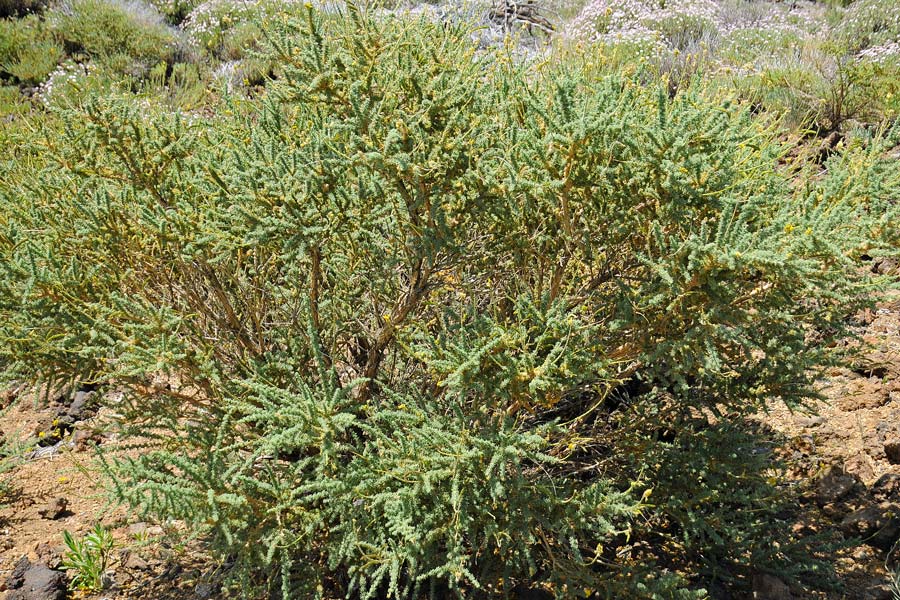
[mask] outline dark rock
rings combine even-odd
[[[885,442],[883,447],[885,455],[891,464],[900,464],[900,439],[894,439]]]
[[[120,553],[120,564],[128,571],[145,571],[150,569],[150,564],[137,553],[127,549],[123,549]]]
[[[840,521],[848,514],[853,511],[853,507],[844,502],[837,502],[835,503],[831,503],[825,504],[820,507],[824,515],[833,521]]]
[[[848,497],[856,494],[864,489],[862,482],[856,475],[845,472],[843,468],[835,465],[829,468],[817,485],[816,492],[816,502],[820,507],[843,500]]]
[[[6,589],[17,589],[23,584],[25,573],[33,566],[27,556],[22,556],[18,561],[6,581]]]
[[[877,479],[870,489],[870,492],[875,499],[880,502],[900,502],[900,475],[892,473],[887,473]]]
[[[896,274],[900,265],[897,258],[889,257],[877,258],[873,261],[872,268],[872,272],[884,275]]]
[[[179,577],[183,571],[183,567],[176,563],[174,563],[167,566],[163,573],[159,577],[159,579],[172,581]]]
[[[215,597],[218,597],[219,590],[217,586],[211,583],[201,582],[196,585],[194,589],[194,595],[201,600],[208,600]]]
[[[58,405],[53,416],[45,419],[38,424],[35,434],[38,438],[38,445],[44,447],[52,446],[73,432],[76,423],[92,418],[97,412],[97,391],[76,391],[70,402],[70,396],[66,393],[55,399],[54,403]]]
[[[53,446],[64,438],[67,434],[71,432],[74,424],[74,420],[66,414],[62,413],[42,421],[38,425],[35,433],[38,438],[38,446],[45,447]]]
[[[116,572],[113,570],[108,570],[101,574],[101,587],[105,590],[114,589],[118,587],[118,584],[116,578]]]
[[[57,497],[49,502],[45,507],[40,509],[38,512],[43,518],[51,520],[56,520],[66,515],[68,506],[68,499],[61,497]]]
[[[65,575],[59,571],[53,570],[42,564],[36,564],[27,569],[23,575],[21,585],[9,592],[6,600],[65,600],[67,593],[67,584]]]
[[[768,574],[755,574],[752,580],[753,600],[792,600],[792,597],[789,586],[776,577]]]
[[[897,539],[900,538],[900,506],[892,503],[880,503],[882,504],[865,507],[852,512],[841,521],[841,529],[846,535],[861,538],[864,543],[883,550],[889,550]]]
[[[863,600],[893,600],[894,598],[893,592],[890,586],[883,582],[876,582],[868,587],[865,591],[863,596]]]
[[[67,416],[73,419],[73,422],[84,420],[93,416],[95,411],[95,398],[97,393],[93,391],[78,391],[75,394],[72,402],[67,411]]]

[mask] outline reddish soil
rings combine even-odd
[[[112,585],[99,595],[76,591],[70,597],[99,600],[140,599],[181,600],[218,597],[209,583],[210,561],[195,549],[174,543],[178,535],[169,535],[160,527],[129,519],[124,509],[112,505],[101,484],[102,478],[91,441],[101,442],[107,449],[114,449],[117,442],[97,433],[106,416],[102,410],[99,415],[75,426],[75,432],[66,439],[78,442],[61,444],[57,451],[45,456],[27,457],[10,475],[11,491],[5,502],[0,503],[0,594],[5,589],[7,577],[21,557],[26,556],[33,562],[43,562],[57,569],[64,551],[63,531],[67,530],[77,537],[85,536],[98,522],[112,532],[115,542],[108,571]],[[53,415],[53,407],[41,407],[32,399],[20,399],[0,420],[0,431],[9,438],[31,439]],[[65,500],[65,510],[54,516],[55,503],[61,498]]]

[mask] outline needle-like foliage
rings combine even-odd
[[[545,585],[563,599],[595,591],[613,597],[692,597],[670,572],[655,572],[629,544],[672,500],[652,507],[657,476],[683,486],[661,430],[678,431],[704,414],[726,419],[755,412],[774,397],[794,406],[809,398],[817,367],[833,361],[831,342],[846,335],[846,317],[868,304],[879,283],[855,267],[857,257],[889,243],[896,224],[897,167],[882,159],[880,142],[834,158],[826,176],[782,165],[788,149],[743,110],[693,87],[673,97],[624,77],[599,77],[573,63],[517,64],[501,50],[479,51],[463,26],[388,18],[374,20],[351,7],[342,15],[308,12],[270,32],[268,59],[279,65],[264,98],[212,117],[171,114],[121,98],[96,98],[82,110],[59,113],[64,124],[21,152],[18,166],[0,181],[0,356],[10,377],[115,381],[126,390],[118,411],[142,452],[106,458],[119,498],[147,515],[182,520],[231,563],[245,593],[277,587],[285,598],[329,597],[503,596],[522,583]],[[703,530],[710,544],[729,547],[728,535],[710,521]],[[734,486],[729,470],[710,459],[715,481]],[[668,527],[693,527],[672,509]],[[734,509],[753,511],[752,499]]]

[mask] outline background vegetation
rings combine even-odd
[[[783,466],[745,422],[773,399],[802,409],[822,368],[842,361],[853,318],[893,282],[859,267],[863,257],[896,253],[900,175],[897,160],[897,12],[874,0],[791,11],[779,4],[643,3],[588,3],[564,37],[490,40],[470,22],[478,7],[414,15],[382,8],[240,1],[135,3],[106,0],[73,0],[47,5],[17,3],[0,24],[0,162],[0,361],[7,381],[109,383],[123,387],[121,431],[143,452],[102,456],[113,496],[147,519],[179,519],[228,565],[234,593],[254,597],[511,597],[531,586],[560,597],[703,598],[711,588],[746,589],[754,573],[772,572],[810,588],[834,583],[812,549],[824,540],[801,537],[787,525],[794,496],[780,484]]]

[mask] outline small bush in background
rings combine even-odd
[[[261,27],[262,22],[279,14],[283,16],[288,12],[297,12],[304,5],[298,0],[277,1],[269,0],[206,0],[195,7],[186,18],[183,25],[185,30],[200,48],[222,59],[231,60],[242,58],[247,49],[254,47],[262,35]]]
[[[656,45],[648,60],[660,74],[667,74],[673,87],[682,85],[698,72],[707,77],[728,79],[727,88],[742,90],[745,100],[770,111],[785,114],[787,124],[796,129],[807,128],[823,133],[839,130],[856,120],[873,125],[897,115],[893,89],[900,63],[900,14],[890,1],[862,0],[829,8],[812,4],[784,4],[765,2],[739,2],[631,0],[623,4],[597,0],[587,4],[572,26],[571,35],[580,40],[593,40],[608,47],[642,42]]]
[[[66,0],[57,6],[49,17],[55,31],[68,47],[70,53],[75,52],[83,53],[91,58],[111,63],[126,72],[134,63],[147,69],[158,63],[171,61],[175,51],[177,40],[176,34],[165,24],[157,11],[151,6],[136,0]]]
[[[62,46],[42,18],[32,15],[21,19],[0,20],[0,76],[16,84],[33,86],[45,80],[63,58],[64,52]]]

